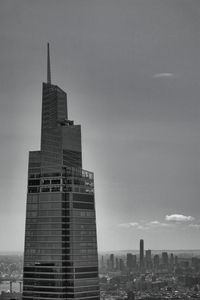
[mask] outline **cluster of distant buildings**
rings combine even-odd
[[[100,270],[102,271],[104,270],[112,272],[115,271],[120,271],[122,272],[126,270],[130,272],[138,270],[142,273],[146,271],[157,270],[173,270],[174,266],[178,266],[178,257],[171,253],[166,252],[162,252],[160,256],[159,254],[152,255],[152,251],[149,249],[144,251],[144,241],[145,240],[141,239],[139,249],[139,255],[131,253],[127,253],[125,257],[116,257],[112,252],[108,257],[102,256],[100,262]]]

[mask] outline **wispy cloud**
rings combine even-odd
[[[165,220],[161,221],[155,220],[148,221],[142,220],[134,222],[131,222],[118,224],[118,227],[130,229],[131,228],[135,230],[154,230],[175,228],[184,229],[188,228],[198,230],[200,230],[200,224],[192,222],[196,219],[192,216],[188,216],[181,214],[170,214],[172,215],[167,215],[165,216]]]
[[[139,225],[139,223],[137,222],[131,222],[127,223],[122,223],[117,226],[122,227],[129,228],[134,227],[138,227]]]
[[[171,78],[176,76],[172,73],[157,73],[153,75],[153,78]]]
[[[180,214],[173,214],[171,215],[167,215],[165,216],[165,220],[171,222],[189,222],[194,220],[195,218],[191,216],[187,216]]]
[[[156,227],[168,227],[172,225],[170,224],[158,221],[154,220],[156,221],[153,221],[149,222],[150,225]]]
[[[155,228],[164,227],[172,227],[172,224],[168,224],[163,222],[156,221],[158,220],[150,221],[147,222],[143,220],[139,222],[136,222],[122,223],[117,226],[127,228],[132,228],[142,230],[147,230]]]
[[[145,223],[141,222],[140,223],[138,222],[131,222],[127,223],[122,223],[117,226],[127,228],[133,228],[141,230],[147,230],[148,228],[148,227]]]

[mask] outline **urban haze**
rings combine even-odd
[[[1,192],[0,207],[0,251],[23,251],[24,245],[26,193],[27,188],[28,152],[40,149],[42,82],[46,82],[46,45],[49,41],[51,48],[51,68],[52,82],[67,92],[69,117],[82,127],[83,168],[94,172],[98,251],[138,249],[140,239],[144,239],[146,249],[200,249],[200,204],[199,200],[200,188],[199,181],[200,133],[199,112],[200,68],[200,2],[196,0],[132,0],[78,0],[56,1],[50,0],[20,1],[2,0],[0,4],[0,129],[0,185]]]

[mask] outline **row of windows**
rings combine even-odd
[[[26,227],[26,235],[29,236],[54,236],[58,235],[67,236],[65,235],[70,236],[70,235],[73,236],[96,236],[96,231],[94,230],[76,230],[70,231],[66,229],[62,228],[61,230],[53,229],[55,228],[50,228],[49,230],[45,230],[40,228],[35,228],[27,229]],[[64,238],[63,241],[66,241]]]
[[[44,196],[44,198],[39,197],[45,195],[46,196],[50,195],[49,194],[43,195],[45,194],[40,194],[38,195],[28,195],[27,204],[30,205],[46,204],[50,203],[48,204],[55,203],[59,203],[61,205],[63,203],[69,203],[69,200],[62,200],[60,196],[59,199],[57,196],[59,196],[62,194],[54,194],[52,195],[55,196],[55,198],[53,197],[49,199],[48,198],[47,196],[46,200]],[[38,196],[35,198],[31,197],[33,196]],[[51,196],[52,194],[50,194]]]
[[[28,222],[26,225],[26,229],[31,230],[47,230],[68,229],[72,226],[69,226],[73,224],[73,231],[77,230],[81,232],[80,234],[84,234],[82,232],[82,230],[94,230],[96,229],[96,225],[94,224],[77,224],[60,222],[56,223],[56,222],[49,223],[45,223],[39,222],[41,223],[36,222],[37,224]]]
[[[40,173],[41,169],[39,168],[30,168],[29,166],[29,171],[28,169],[29,173]],[[39,174],[38,174],[39,176],[41,175]]]
[[[67,261],[63,261],[57,262],[55,261],[50,263],[48,262],[43,263],[45,262],[39,263],[39,261],[36,265],[35,261],[31,261],[25,260],[24,263],[24,267],[28,267],[43,266],[48,266],[50,265],[56,267],[71,267],[73,266],[73,262]]]
[[[66,295],[56,294],[56,297],[55,294],[44,294],[36,293],[30,292],[32,293],[24,292],[23,293],[23,298],[21,299],[26,300],[31,300],[29,299],[33,300],[33,298],[34,296],[34,299],[53,298],[66,299]]]
[[[41,194],[37,195],[28,195],[27,199],[27,203],[38,204],[40,202],[61,202],[62,200],[62,199],[61,195],[56,195],[58,194],[53,195],[49,194],[45,195],[44,194]],[[64,199],[63,200],[64,202]]]
[[[94,204],[82,203],[74,202],[73,204],[73,208],[76,209],[94,209]]]
[[[58,287],[69,286],[70,282],[65,280],[64,281],[58,280],[57,281],[51,280],[52,281],[48,280],[38,280],[36,281],[32,279],[25,279],[24,277],[23,284],[24,288],[26,286],[30,286],[34,287],[41,286],[54,287]],[[72,286],[71,288],[73,288]],[[30,288],[29,289],[30,291]]]
[[[37,272],[48,272],[46,273],[50,272],[57,273],[55,272],[59,273],[68,272],[73,272],[74,269],[73,268],[69,268],[63,267],[64,268],[59,267],[55,267],[49,266],[50,267],[44,266],[35,266],[31,267],[24,267],[24,272],[32,272],[30,273]]]
[[[63,267],[58,267],[46,266],[42,266],[38,265],[40,266],[24,267],[24,272],[55,272],[59,273],[70,272],[80,273],[93,272],[98,272],[98,268],[97,266],[93,267],[79,267],[75,268]]]
[[[29,195],[28,194],[27,201],[29,203],[36,203],[44,201],[44,202],[49,201],[60,201],[62,198],[62,202],[63,201],[69,200],[69,193],[57,194],[59,195],[48,193],[50,194]],[[93,203],[94,201],[94,195],[92,194],[84,194],[74,193],[73,196],[73,201],[80,202],[86,202]],[[55,181],[57,180],[55,179],[54,179]]]
[[[26,222],[27,224],[36,223],[69,223],[71,220],[71,223],[76,224],[95,224],[95,218],[77,218],[73,217],[73,218],[64,217],[60,217],[52,216],[54,217],[42,216],[38,216],[38,212],[36,211],[32,211],[31,214],[28,214],[27,212]]]
[[[42,185],[47,185],[51,184],[54,185],[59,184],[59,185],[61,184],[61,180],[59,179],[40,179],[42,180],[38,179],[29,179],[28,181],[28,185],[31,186],[36,186],[41,184]]]
[[[30,273],[37,272],[54,273],[73,273],[71,272],[80,273],[93,272],[98,271],[98,267],[97,266],[93,267],[83,267],[71,268],[63,267],[41,266],[33,266],[31,267],[24,267],[24,272],[32,272]]]
[[[68,288],[64,287],[60,286],[62,287],[46,287],[46,288],[31,286],[32,287],[26,286],[24,286],[23,289],[25,291],[27,291],[31,293],[34,292],[48,292],[52,293],[50,292],[58,293],[71,292]]]
[[[82,236],[86,235],[91,236],[96,236],[96,230],[86,231],[81,230],[81,231],[78,230],[73,232],[74,236]]]
[[[75,224],[77,223],[73,224],[73,230],[95,230],[96,229],[96,225],[94,224]]]
[[[78,295],[70,294],[48,294],[44,293],[30,292],[30,293],[26,291],[23,294],[23,300],[29,300],[34,298],[37,299],[53,298],[66,299],[75,298],[79,298],[79,296]],[[89,298],[89,300],[99,300],[99,296],[100,295],[96,294],[94,296]],[[88,299],[88,298],[89,297],[85,298]],[[94,297],[95,296],[97,297]]]
[[[73,253],[74,255],[78,255],[87,254],[85,255],[90,254],[96,254],[97,252],[96,246],[94,249],[90,248],[82,249],[73,249]]]
[[[66,248],[70,247],[70,243],[61,243],[63,242],[58,243],[52,242],[53,243],[41,242],[34,242],[30,241],[32,242],[26,242],[25,244],[27,248],[40,248],[47,249],[45,248],[54,249]]]
[[[44,291],[55,292],[59,291],[64,292],[62,291],[73,293],[79,293],[80,296],[80,292],[90,292],[94,291],[99,292],[99,287],[98,285],[94,286],[80,287],[71,287],[67,286],[66,288],[67,283],[66,281],[56,282],[44,282],[46,283],[40,281],[40,284],[37,283],[39,282],[33,282],[29,280],[25,280],[24,288],[22,289],[25,291],[30,291],[28,290],[37,291]],[[27,283],[26,282],[29,282],[29,284]]]
[[[43,209],[47,210],[56,209],[61,209],[59,210],[69,208],[69,202],[45,202],[47,203],[43,202],[39,202],[38,204],[34,203],[27,203],[27,209],[30,210],[41,210],[39,209],[43,210]]]
[[[53,154],[54,155],[56,156],[53,156],[58,158],[61,157],[62,153],[61,152],[61,146],[59,144],[55,145],[53,145],[51,144],[51,140],[47,140],[49,141],[42,141],[42,152],[43,150],[42,154],[45,155],[50,156],[49,153]],[[52,145],[49,145],[50,144]]]
[[[26,273],[25,271],[24,276],[25,280],[27,278],[42,279],[63,279],[61,280],[68,279],[77,279],[94,278],[98,278],[98,274],[97,272],[91,273],[82,273],[76,274],[78,273],[72,274],[61,274],[51,273],[53,274],[47,273],[49,274],[45,273]]]
[[[49,243],[49,242],[47,243],[46,241],[34,242],[31,239],[31,242],[27,240],[25,244],[27,248],[32,248],[49,249],[56,249],[67,248],[71,247],[70,244],[71,243],[64,243],[62,242],[58,243],[53,242]],[[73,241],[73,249],[78,249],[86,247],[88,248],[92,248],[96,249],[96,243],[92,242],[78,242],[74,243]]]
[[[67,293],[67,297],[70,298],[77,298],[86,297],[97,296],[95,297],[99,296],[99,291],[95,291],[97,292],[90,292],[90,293],[88,292],[75,294],[73,293],[69,294],[71,293]]]
[[[96,246],[94,249],[90,248],[80,249],[73,249],[73,250],[69,248],[55,249],[44,249],[30,248],[26,247],[25,251],[25,255],[41,255],[46,254],[57,255],[61,255],[70,254],[70,253],[74,255],[80,255],[84,254],[86,255],[95,254],[97,253]]]
[[[25,239],[26,242],[32,241],[39,242],[66,242],[70,241],[70,237],[62,236],[40,236],[34,235],[36,236],[26,236]]]
[[[30,208],[28,212],[27,210],[27,217],[35,217],[39,216],[37,217],[43,216],[41,217],[45,216],[43,217],[47,216],[48,217],[61,216],[68,216],[70,215],[70,211],[68,209],[64,210],[65,209],[59,210],[41,210],[43,211],[34,210],[30,211]]]
[[[23,280],[24,285],[41,286],[62,286],[73,287],[76,289],[86,287],[96,286],[99,284],[99,280],[98,275],[96,278],[84,279],[79,279],[73,280],[69,279],[69,280],[58,278],[51,279],[47,278],[24,278],[24,282]]]
[[[47,223],[35,224],[31,223],[26,225],[26,229],[31,230],[54,230],[69,229],[70,227],[70,223]],[[91,226],[93,225],[89,225],[87,226]],[[91,229],[95,229],[93,228],[91,227]],[[87,228],[82,228],[85,229]],[[90,229],[89,227],[88,229]]]
[[[75,217],[71,218],[71,219],[74,224],[94,224],[96,223],[96,219],[92,217],[92,218],[90,217],[89,219],[88,217],[82,218],[76,218]]]
[[[93,188],[94,186],[93,182],[88,182],[84,180],[80,180],[75,178],[73,179],[63,179],[63,181],[62,183],[60,179],[52,179],[50,182],[50,179],[44,179],[40,181],[39,179],[29,179],[28,184],[30,193],[35,191],[39,191],[39,187],[41,185],[56,185],[56,184],[60,186],[61,184],[66,185],[88,186],[88,188]],[[84,195],[85,194],[79,194],[81,195],[80,200],[76,200],[78,201],[85,202],[92,202],[95,201],[91,199],[87,200],[82,199]],[[49,158],[45,158],[45,161],[49,161],[51,158],[47,157]],[[63,191],[67,190],[67,187],[63,186]],[[85,191],[85,187],[84,189],[80,189],[80,191],[84,193]],[[41,191],[45,191],[45,187],[41,188]],[[77,190],[77,194],[78,194],[79,190]],[[94,194],[90,195],[93,196],[93,195]],[[56,162],[55,159],[54,161]],[[38,188],[36,188],[37,186]],[[48,187],[49,189],[49,186]],[[87,197],[87,194],[86,195]]]
[[[33,235],[41,236],[51,236],[56,235],[54,236],[59,235],[66,235],[68,234],[69,236],[69,231],[61,230],[46,230],[40,231],[34,230],[36,231],[27,230],[26,228],[26,236],[35,236]]]
[[[43,153],[42,151],[43,155],[43,159],[45,160],[49,158],[50,159],[53,161],[57,159],[60,159],[61,158],[61,154],[60,153],[58,154],[55,152],[50,152],[48,147],[47,146],[45,150],[45,145],[43,142],[44,147],[42,147],[43,149]]]
[[[67,248],[61,249],[40,249],[30,248],[26,248],[25,251],[25,255],[31,254],[35,255],[34,254],[38,255],[47,254],[55,255],[70,254],[70,249],[65,249]]]
[[[69,230],[43,230],[39,231],[35,230],[36,231],[26,230],[26,236],[37,237],[38,237],[38,240],[44,241],[45,239],[39,237],[49,236],[53,237],[54,236],[62,236],[62,241],[69,241],[66,239],[66,235],[70,236],[70,234]],[[75,240],[79,241],[83,236],[88,237],[92,236],[96,238],[96,231],[94,230],[87,231],[85,230],[80,230],[82,231],[77,230],[72,232]],[[85,239],[81,239],[83,240],[87,240],[87,238]],[[72,237],[72,233],[71,231],[71,235]],[[75,238],[78,237],[77,239]],[[32,240],[34,240],[33,238]],[[52,239],[53,241],[53,238]],[[89,239],[88,240],[89,242]]]
[[[29,166],[30,168],[34,168],[37,167],[35,168],[40,167],[40,162],[29,162]]]
[[[90,255],[30,255],[32,254],[28,255],[25,254],[25,260],[29,260],[46,261],[64,261],[62,260],[71,261],[77,260],[88,261],[89,264],[90,259],[91,261],[96,259],[97,257],[97,255],[96,254]]]
[[[50,177],[58,177],[62,175],[62,174],[57,172],[49,173],[42,173],[42,175],[39,171],[39,173],[35,171],[34,171],[31,173],[29,169],[29,176],[27,177],[32,178],[48,177],[46,178]]]
[[[43,193],[60,192],[76,192],[85,193],[89,193],[93,194],[94,192],[95,191],[91,188],[85,188],[87,187],[81,188],[72,188],[72,186],[52,186],[51,188],[49,187],[44,187],[40,188],[39,186],[37,187],[35,187],[31,186],[33,187],[28,187],[28,192],[30,196],[30,194],[39,193]]]
[[[97,286],[93,286],[79,287],[74,287],[74,290],[73,290],[76,294],[76,292],[91,291],[98,291],[99,289],[99,285],[95,285]]]
[[[50,146],[48,147],[52,147],[59,148],[60,146],[60,144],[61,138],[59,137],[55,139],[55,136],[50,136],[50,137],[45,134],[44,136],[43,134],[43,143],[46,143],[44,144]]]
[[[73,196],[73,201],[80,202],[86,202],[93,203],[94,201],[94,195],[90,195],[84,194],[74,193]]]
[[[36,242],[66,242],[70,241],[70,237],[62,236],[36,236],[38,235],[34,236],[33,235],[31,236],[26,236],[25,241],[26,239],[26,242],[32,241],[31,242],[35,241]],[[96,235],[94,236],[75,236],[73,237],[73,241],[74,243],[85,242],[96,242]],[[74,246],[76,245],[75,243]]]
[[[93,211],[86,211],[88,210],[83,211],[73,210],[73,212],[72,212],[74,217],[95,217],[95,212]]]
[[[73,293],[66,288],[59,289],[57,288],[34,288],[31,292],[30,288],[26,287],[24,287],[24,295],[29,295],[29,294],[33,295],[36,291],[36,293],[38,292],[43,293],[41,292],[52,293],[61,293],[61,296],[64,292],[66,294],[65,297],[68,298],[81,298],[86,297],[97,296],[99,295],[99,291],[88,291],[80,293]],[[57,298],[57,294],[50,294],[52,297],[52,295],[56,298]],[[45,295],[47,294],[43,294],[41,295]],[[39,295],[38,293],[37,295]]]
[[[96,234],[93,236],[74,236],[73,239],[74,242],[83,242],[81,241],[90,242],[96,242]]]
[[[56,295],[56,297],[54,295],[48,296],[50,294],[36,294],[32,295],[31,293],[31,295],[23,294],[23,298],[21,299],[26,300],[32,300],[34,296],[34,299],[45,299],[43,300],[50,298],[54,298],[58,299],[56,298],[62,299],[70,299],[75,297],[73,297],[67,298],[66,295]],[[88,299],[88,297],[85,299],[90,300],[99,300],[99,296],[97,297],[92,297]]]
[[[40,189],[40,187],[30,187],[28,188],[28,192],[29,194],[36,193],[45,192],[43,193],[52,192],[60,192],[62,191],[60,187],[55,186],[50,188],[48,187],[44,187]],[[71,191],[70,188],[67,188],[66,191]]]
[[[36,223],[65,223],[70,222],[70,218],[64,217],[65,218],[57,217],[41,217],[39,216],[38,218],[28,217],[26,218],[26,222],[27,224]]]

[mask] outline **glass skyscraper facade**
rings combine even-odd
[[[41,145],[41,151],[29,151],[28,180],[25,238],[23,284],[23,300],[52,299],[82,299],[99,300],[98,262],[97,251],[96,226],[94,191],[94,180],[93,173],[82,169],[81,131],[81,127],[68,119],[67,104],[67,94],[56,85],[51,84],[49,50],[48,46],[48,62],[47,83],[43,83],[42,106]]]

